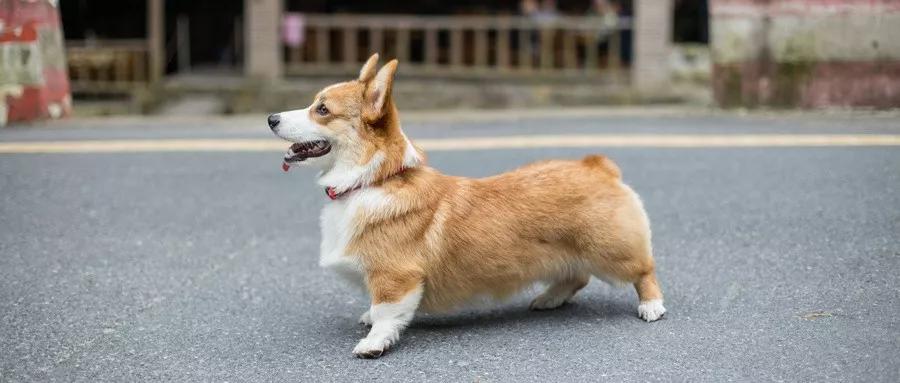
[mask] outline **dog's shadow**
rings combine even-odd
[[[396,354],[401,355],[408,350],[434,349],[435,344],[456,343],[463,339],[489,342],[493,339],[506,339],[511,331],[522,333],[544,333],[558,329],[581,327],[588,323],[592,325],[602,325],[606,324],[619,326],[634,320],[635,324],[643,322],[637,315],[636,302],[629,298],[597,294],[587,294],[580,296],[558,308],[549,310],[529,310],[529,302],[531,298],[527,292],[504,302],[486,302],[449,313],[417,313],[397,344],[392,346],[386,357]],[[345,316],[325,321],[329,324],[325,331],[336,334],[355,334],[349,338],[352,345],[368,334],[370,327],[364,326]]]
[[[511,329],[518,331],[527,331],[532,328],[544,332],[548,327],[563,328],[576,324],[582,324],[586,322],[599,323],[634,319],[639,320],[635,314],[635,308],[626,302],[617,300],[580,302],[576,301],[551,310],[529,310],[527,302],[511,302],[495,307],[477,307],[449,314],[426,314],[418,313],[403,335],[402,340],[390,350],[390,354],[398,353],[402,354],[406,348],[424,347],[423,344],[441,343],[450,339],[459,339],[459,334],[475,334],[479,337],[489,338],[502,337]],[[369,329],[360,324],[357,328],[360,336],[365,336]]]
[[[575,301],[552,310],[530,310],[526,304],[507,304],[494,308],[473,309],[451,314],[418,314],[411,324],[409,330],[422,332],[461,329],[479,329],[488,330],[492,328],[523,327],[540,327],[549,322],[563,325],[569,322],[598,321],[603,321],[628,317],[637,317],[633,314],[634,308],[623,302],[614,301],[598,302],[579,302]]]

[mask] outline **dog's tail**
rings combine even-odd
[[[581,160],[587,167],[598,170],[610,177],[615,178],[621,178],[621,173],[619,168],[613,161],[606,157],[601,155],[590,155]]]

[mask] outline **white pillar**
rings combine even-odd
[[[244,0],[245,27],[244,56],[245,67],[244,71],[246,76],[271,80],[280,78],[283,73],[283,60],[280,29],[283,7],[282,0]]]
[[[668,86],[670,77],[668,60],[672,43],[672,33],[674,12],[672,0],[634,0],[633,41],[633,59],[631,71],[632,84],[638,91],[643,93],[663,90]]]

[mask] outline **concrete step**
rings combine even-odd
[[[223,113],[225,109],[225,100],[218,96],[211,94],[190,94],[165,103],[159,108],[157,113],[161,115],[170,116],[189,116],[218,115]]]

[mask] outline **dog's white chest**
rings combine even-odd
[[[355,284],[362,284],[363,268],[358,256],[351,254],[347,254],[346,249],[355,232],[353,218],[355,211],[344,201],[334,201],[323,208],[320,222],[322,237],[320,248],[320,256],[319,265],[334,272]]]
[[[359,254],[348,254],[347,248],[352,239],[358,235],[358,231],[362,229],[359,219],[362,215],[368,214],[383,207],[385,202],[385,195],[377,188],[368,188],[352,193],[344,198],[329,203],[323,208],[320,219],[322,237],[320,247],[320,266],[335,272],[342,277],[355,284],[364,287],[364,268]]]

